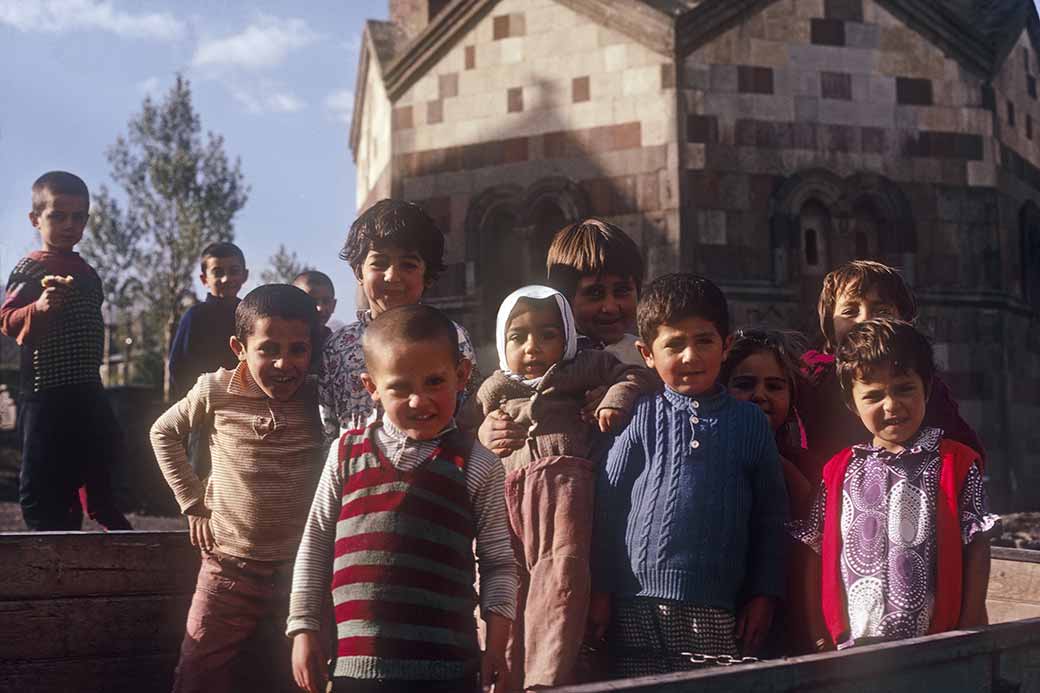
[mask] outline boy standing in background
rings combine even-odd
[[[234,369],[238,361],[229,346],[229,340],[235,332],[235,312],[239,302],[238,293],[249,277],[243,253],[235,244],[228,242],[214,242],[202,251],[200,279],[207,290],[206,300],[191,307],[182,317],[170,346],[169,363],[171,394],[174,399],[182,398],[202,374],[215,371],[221,368]],[[202,440],[206,434],[206,428],[201,426],[193,430],[188,440],[188,456],[193,469],[200,478],[205,478],[210,472],[211,462],[207,445]]]
[[[25,523],[30,530],[45,531],[80,530],[82,518],[77,492],[81,484],[87,490],[84,499],[89,516],[108,529],[132,529],[116,505],[111,485],[109,464],[120,457],[122,435],[99,378],[105,331],[101,310],[103,291],[101,279],[73,248],[82,239],[89,213],[89,190],[82,179],[65,171],[51,171],[38,178],[32,186],[32,209],[28,218],[41,235],[42,247],[21,260],[12,271],[0,313],[0,332],[15,339],[21,347],[21,394],[19,428],[23,445],[19,497]]]

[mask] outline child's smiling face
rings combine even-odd
[[[426,264],[418,251],[404,249],[394,245],[374,245],[368,252],[361,266],[359,281],[369,302],[373,317],[377,316],[390,308],[418,303],[424,291],[429,285],[426,278]]]
[[[248,278],[248,271],[240,258],[234,255],[224,257],[208,257],[205,261],[205,270],[200,277],[210,294],[219,299],[230,299],[236,297]]]
[[[553,303],[543,302],[519,301],[511,316],[506,331],[505,341],[506,361],[510,370],[526,379],[540,378],[553,365],[561,360],[566,350],[566,340],[562,319],[554,299],[549,299]]]
[[[658,327],[656,335],[649,348],[641,342],[636,343],[648,367],[655,369],[666,385],[680,394],[691,396],[707,392],[713,388],[719,376],[726,343],[713,322],[699,317],[688,317],[673,323],[663,323]]]
[[[924,418],[927,400],[927,386],[915,370],[897,371],[889,364],[883,364],[853,379],[852,396],[852,405],[864,425],[874,436],[873,444],[893,452],[903,451],[903,444],[913,438],[920,429]]]
[[[835,344],[840,344],[843,338],[854,325],[874,318],[905,319],[894,304],[881,298],[877,288],[872,288],[862,293],[855,291],[846,291],[841,294],[836,302],[832,318],[835,340]]]
[[[761,350],[750,354],[734,368],[729,378],[728,386],[731,395],[740,400],[750,401],[759,406],[768,417],[772,430],[776,431],[784,424],[789,415],[791,403],[791,388],[786,375],[775,355],[769,351]]]
[[[392,348],[381,344],[366,361],[367,371],[361,375],[362,382],[374,401],[380,403],[391,422],[413,440],[430,440],[441,434],[454,415],[458,393],[463,392],[472,367],[467,359],[457,359],[457,346],[440,339],[427,339],[419,342],[395,344]]]
[[[634,279],[630,276],[624,277],[614,274],[605,273],[600,275],[584,275],[579,281],[571,303],[578,331],[585,336],[601,340],[607,344],[614,344],[623,338],[630,326],[634,324],[637,304],[637,291]]]
[[[231,337],[231,347],[241,362],[246,362],[250,375],[267,397],[277,400],[288,400],[293,396],[306,377],[310,365],[312,348],[310,324],[304,321],[277,317],[261,317],[255,321],[251,332],[245,339],[244,345],[236,336]]]

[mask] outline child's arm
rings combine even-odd
[[[326,668],[324,664],[327,658],[320,637],[322,606],[331,582],[337,521],[341,505],[342,478],[339,463],[339,444],[332,444],[311,507],[295,560],[286,631],[287,635],[293,639],[292,664],[294,678],[300,687],[312,693],[325,691]]]
[[[481,663],[481,685],[486,691],[494,684],[494,691],[503,690],[505,678],[507,674],[506,647],[511,627],[512,621],[497,613],[488,612],[486,616],[486,626],[485,649]]]
[[[490,623],[489,617],[493,612],[508,621],[512,621],[515,613],[518,584],[516,559],[513,550],[508,525],[504,495],[505,471],[501,461],[480,444],[474,444],[467,465],[467,474],[477,474],[472,502],[474,506],[476,538],[475,546],[477,563],[479,567],[479,591],[481,612],[486,622]]]
[[[50,298],[54,298],[57,304],[56,288],[43,289],[41,281],[45,274],[41,265],[27,259],[22,261],[15,267],[10,276],[2,305],[0,305],[0,333],[16,340],[22,346],[35,330],[43,327],[46,314],[52,310]],[[34,326],[34,320],[41,322]]]
[[[190,308],[181,318],[171,343],[168,357],[171,382],[173,392],[179,392],[189,385],[189,378],[190,352],[192,311]]]
[[[772,618],[774,600],[783,597],[785,571],[784,556],[784,524],[787,512],[787,497],[779,457],[771,430],[762,415],[761,426],[754,428],[760,437],[759,448],[761,452],[750,468],[752,488],[752,503],[749,526],[750,553],[745,580],[745,593],[749,598],[738,617],[738,637],[742,642],[742,650],[746,655],[756,651],[769,628]]]
[[[965,548],[963,562],[962,605],[958,627],[964,628],[985,625],[989,622],[986,608],[986,599],[990,570],[990,542],[988,536],[976,536]]]
[[[320,417],[326,443],[330,444],[339,438],[340,431],[340,422],[338,414],[336,378],[342,377],[340,372],[343,367],[341,354],[334,348],[338,341],[336,333],[326,343],[322,352],[322,365],[320,371],[318,387],[318,400]]]
[[[164,477],[173,492],[182,514],[208,517],[209,511],[204,507],[205,486],[192,469],[188,460],[183,441],[187,438],[191,430],[203,425],[209,413],[209,397],[207,376],[202,376],[184,397],[157,419],[151,428],[150,439],[157,460]]]
[[[460,325],[456,324],[456,328],[458,333],[459,343],[458,343],[460,355],[470,361],[471,366],[470,376],[463,395],[465,399],[469,399],[475,396],[484,379],[479,370],[475,350],[468,332]]]
[[[603,352],[590,352],[595,359],[588,383],[589,389],[602,385],[609,386],[596,409],[596,415],[602,432],[615,432],[625,425],[638,398],[643,395],[655,392],[660,386],[660,381],[653,370],[640,366],[624,364],[619,361],[611,354]]]
[[[988,622],[985,602],[987,593],[990,569],[990,536],[999,526],[999,517],[989,512],[983,478],[979,465],[975,462],[968,471],[958,501],[961,536],[964,545],[962,587],[962,599],[959,626],[963,628],[984,625]]]
[[[624,542],[631,502],[630,493],[636,477],[644,469],[646,456],[638,430],[649,423],[652,406],[638,408],[633,424],[615,439],[603,468],[597,476],[594,523],[591,552],[592,597],[585,636],[597,643],[605,634],[611,618],[610,600],[617,587],[616,577],[627,568],[629,562]]]

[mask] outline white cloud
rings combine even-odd
[[[266,89],[261,93],[257,93],[241,88],[236,87],[231,89],[232,97],[249,112],[254,114],[273,113],[294,113],[306,108],[306,103],[291,93],[272,89]]]
[[[218,39],[203,41],[196,50],[193,59],[194,66],[230,66],[251,69],[270,67],[280,64],[292,50],[304,47],[320,40],[322,36],[310,29],[303,19],[291,19],[285,20],[266,15],[258,18],[255,22],[239,33]]]
[[[326,98],[325,105],[328,111],[338,120],[349,123],[351,119],[354,105],[354,91],[347,89],[343,89],[330,93]]]
[[[168,12],[158,12],[134,14],[116,9],[111,1],[103,0],[0,0],[0,24],[9,25],[22,32],[63,33],[80,30],[98,30],[107,31],[124,37],[166,40],[176,40],[184,36],[186,28],[184,23]]]
[[[161,87],[159,77],[151,76],[137,83],[136,88],[142,94],[150,96],[157,96]]]

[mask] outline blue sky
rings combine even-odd
[[[110,182],[105,152],[137,111],[146,93],[161,98],[179,70],[191,80],[195,107],[205,129],[224,135],[226,153],[241,158],[243,174],[251,189],[248,203],[236,218],[236,238],[255,277],[246,288],[253,287],[280,242],[285,242],[302,259],[328,273],[336,283],[340,299],[337,320],[352,321],[354,283],[345,264],[336,257],[355,210],[354,167],[348,144],[349,122],[363,21],[387,17],[387,0],[308,0],[304,3],[183,0],[177,3],[119,0],[0,0],[0,151],[0,273],[4,281],[17,259],[38,246],[38,237],[27,220],[30,185],[41,172],[62,168],[81,175],[92,188]]]

